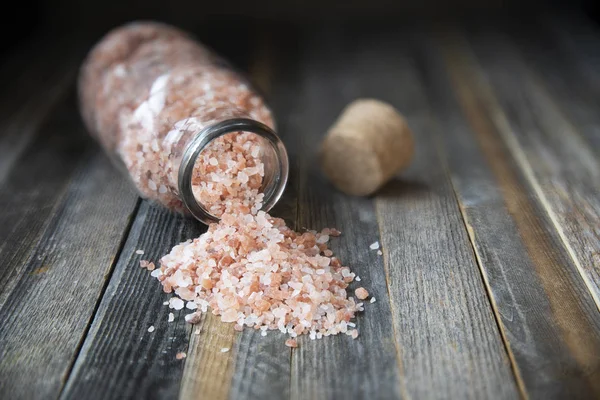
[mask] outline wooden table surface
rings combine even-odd
[[[141,201],[84,130],[77,111],[74,90],[76,71],[88,44],[34,39],[2,64],[0,108],[0,398],[7,399],[225,399],[303,399],[380,398],[507,399],[600,398],[600,31],[582,16],[557,15],[519,23],[473,21],[462,24],[376,26],[330,25],[324,29],[287,30],[253,29],[244,40],[246,51],[220,49],[248,72],[266,93],[278,119],[279,131],[291,155],[292,170],[287,191],[273,213],[298,228],[338,227],[344,234],[332,242],[333,249],[356,273],[377,301],[357,317],[358,340],[343,335],[312,341],[302,336],[297,349],[289,349],[278,331],[262,337],[250,328],[241,333],[209,314],[195,327],[183,321],[187,310],[175,311],[175,321],[168,323],[167,295],[139,262],[140,258],[157,260],[178,243],[201,234],[206,227]],[[371,198],[348,197],[334,190],[321,176],[314,156],[324,132],[348,102],[359,97],[374,97],[390,102],[405,115],[416,136],[417,152],[411,168]],[[376,240],[382,244],[383,257],[368,248]],[[187,352],[187,359],[176,360],[177,352]]]

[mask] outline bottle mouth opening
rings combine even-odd
[[[218,222],[219,218],[208,211],[207,207],[198,200],[194,194],[192,180],[197,159],[200,155],[213,140],[226,134],[238,132],[248,132],[256,134],[259,138],[261,143],[261,158],[264,164],[265,171],[260,191],[264,194],[262,210],[269,211],[279,200],[283,193],[287,182],[289,171],[289,162],[287,152],[281,140],[271,128],[255,120],[243,118],[238,118],[227,120],[210,125],[198,132],[187,146],[183,154],[178,173],[178,187],[180,196],[185,206],[194,217],[205,224]]]

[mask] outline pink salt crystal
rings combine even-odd
[[[358,299],[362,300],[366,299],[369,295],[368,291],[362,287],[355,289],[355,294]]]
[[[285,341],[285,345],[291,348],[297,348],[298,346],[297,341],[294,339],[288,339]]]
[[[354,340],[355,339],[358,337],[358,331],[356,330],[352,330],[351,332],[351,336]]]
[[[140,260],[140,267],[148,270],[151,271],[155,270],[155,264],[146,260]]]
[[[176,358],[177,360],[181,360],[182,359],[187,357],[185,356],[187,356],[185,352],[180,352],[176,354]]]
[[[379,256],[383,255],[383,252],[380,250],[378,250],[377,253]]]
[[[328,249],[324,251],[323,254],[327,257],[331,257],[333,254],[334,253],[330,250]]]

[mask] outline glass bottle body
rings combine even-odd
[[[281,194],[287,178],[287,157],[285,149],[273,131],[274,125],[272,114],[260,96],[253,91],[249,84],[220,58],[177,29],[159,23],[133,23],[112,31],[95,46],[82,66],[79,81],[80,108],[87,127],[118,164],[125,170],[142,196],[158,202],[171,210],[192,214],[207,223],[216,220],[220,211],[202,203],[198,195],[200,180],[206,186],[206,170],[201,164],[201,151],[215,140],[227,140],[230,148],[243,141],[249,152],[259,153],[264,165],[262,176],[253,177],[261,182],[261,191],[265,197],[262,203],[270,208]],[[253,161],[241,160],[245,164]],[[187,178],[192,182],[181,182]]]

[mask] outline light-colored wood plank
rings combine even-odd
[[[590,291],[598,307],[600,307],[600,209],[600,161],[573,125],[551,99],[546,96],[533,81],[529,79],[518,58],[503,55],[510,51],[504,48],[502,42],[495,39],[494,34],[484,31],[468,36],[474,52],[470,60],[471,65],[475,66],[473,79],[477,86],[478,99],[483,102],[495,125],[533,189],[534,193],[538,196]],[[482,74],[478,73],[477,64],[481,65]]]
[[[540,202],[514,160],[479,99],[473,80],[474,75],[455,40],[443,40],[451,35],[445,32],[436,38],[439,45],[438,51],[433,51],[430,40],[420,47],[424,61],[420,64],[432,111],[444,133],[439,136],[452,178],[486,284],[523,392],[530,398],[586,398],[599,389],[595,368],[600,352],[600,315],[593,300]],[[504,51],[504,59],[510,56]]]
[[[137,198],[125,180],[119,177],[106,158],[96,153],[91,154],[90,160],[81,166],[70,183],[59,206],[54,209],[51,222],[28,260],[21,276],[0,310],[0,318],[3,322],[0,327],[0,374],[3,378],[0,382],[0,397],[9,398],[45,399],[57,396],[70,370],[73,360],[86,333],[97,302],[103,291],[107,277],[110,273],[113,259],[118,253],[123,233],[126,229]]]

